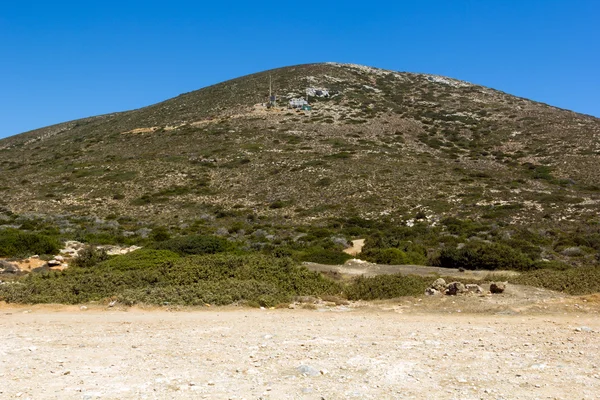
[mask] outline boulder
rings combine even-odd
[[[493,294],[499,294],[504,292],[506,288],[506,283],[504,282],[492,282],[490,285],[490,292]]]
[[[453,282],[447,285],[445,293],[448,295],[458,295],[464,293],[466,290],[465,285],[460,282]]]
[[[14,274],[20,272],[20,270],[18,266],[17,265],[4,260],[0,260],[0,273],[10,274]]]
[[[315,368],[309,365],[300,365],[300,366],[296,368],[299,373],[304,376],[308,376],[313,377],[322,375],[321,374],[321,372]]]
[[[425,295],[430,296],[434,296],[440,293],[439,291],[431,287],[425,290]]]
[[[481,294],[483,293],[483,289],[482,287],[476,284],[466,284],[465,287],[467,291],[471,293]]]
[[[430,286],[431,288],[436,290],[437,291],[442,292],[446,289],[447,285],[444,279],[440,278],[439,278]]]

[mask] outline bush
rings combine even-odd
[[[151,234],[150,237],[153,241],[158,242],[162,242],[170,239],[171,237],[167,228],[162,226],[158,226],[153,229]]]
[[[337,265],[344,264],[348,260],[354,258],[347,254],[340,251],[328,249],[311,249],[304,252],[302,252],[296,257],[299,261],[316,263],[330,265]]]
[[[511,282],[526,285],[544,288],[557,291],[564,292],[571,295],[578,295],[591,294],[600,292],[600,268],[594,267],[584,267],[580,268],[571,268],[567,270],[558,271],[554,270],[541,270],[526,272],[517,277],[511,279]]]
[[[106,261],[109,257],[104,249],[99,249],[93,246],[86,246],[80,251],[76,257],[72,260],[71,265],[72,266],[83,268],[89,268],[94,266],[103,261]]]
[[[394,248],[388,248],[386,249],[372,249],[365,251],[361,254],[361,259],[380,264],[399,265],[407,264],[407,259],[406,254],[402,251],[398,249]]]
[[[380,264],[397,265],[405,265],[409,264],[418,265],[424,265],[428,259],[421,253],[413,251],[411,252],[406,252],[396,248],[388,248],[386,249],[371,249],[363,252],[360,257],[367,261]]]
[[[565,270],[573,268],[567,264],[564,263],[559,261],[537,261],[532,264],[531,270],[546,269],[556,270],[560,271]]]
[[[194,235],[192,236],[183,236],[163,241],[155,244],[153,248],[173,251],[181,255],[190,255],[213,254],[227,251],[229,247],[228,243],[225,239],[215,236],[202,236]]]
[[[0,257],[25,257],[36,254],[41,255],[45,254],[50,255],[56,254],[60,251],[61,244],[57,238],[41,234],[28,232],[23,232],[15,229],[0,230]]]
[[[441,222],[446,228],[449,233],[455,235],[461,236],[468,237],[472,236],[478,232],[484,231],[488,229],[485,225],[469,220],[462,220],[452,217],[444,219]]]
[[[422,295],[425,290],[431,283],[432,279],[429,277],[421,277],[412,275],[408,276],[399,274],[395,275],[382,275],[371,277],[366,277],[362,276],[357,278],[345,289],[345,293],[348,299],[353,300],[360,300],[389,299],[404,296],[417,296]]]
[[[101,300],[114,297],[126,304],[144,303],[157,304],[201,305],[206,303],[221,304],[243,301],[269,306],[288,301],[294,296],[303,295],[338,294],[341,290],[339,284],[297,265],[291,260],[258,255],[239,256],[227,254],[181,257],[172,252],[163,250],[139,250],[98,264],[93,268],[72,267],[62,272],[30,274],[15,284],[0,286],[0,300],[25,303],[63,303],[72,304]]]
[[[448,248],[441,251],[439,257],[439,266],[445,268],[463,268],[469,270],[509,270],[526,271],[532,268],[532,261],[521,252],[503,244],[495,243],[470,243],[462,248]]]
[[[110,272],[117,271],[148,270],[152,270],[157,269],[157,267],[169,262],[173,262],[181,257],[179,255],[171,251],[165,250],[142,249],[120,256],[114,257],[97,265],[97,270]]]

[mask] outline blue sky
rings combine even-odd
[[[52,124],[94,115],[137,108],[231,78],[276,67],[306,63],[330,61],[358,63],[387,69],[444,75],[495,88],[509,93],[600,117],[600,0],[502,0],[324,1],[125,1],[5,1],[0,2],[0,138]]]

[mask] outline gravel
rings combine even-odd
[[[596,399],[600,388],[600,320],[597,315],[546,315],[406,314],[369,307],[342,312],[301,310],[261,310],[232,308],[171,312],[135,309],[128,310],[69,307],[0,307],[0,399],[197,399],[322,399],[413,399],[436,398],[459,399]]]

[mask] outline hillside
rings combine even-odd
[[[417,217],[435,221],[448,216],[483,219],[492,222],[529,224],[541,222],[577,223],[598,218],[600,192],[600,120],[453,79],[421,74],[392,72],[363,66],[328,63],[283,68],[243,77],[189,93],[146,108],[68,122],[0,140],[0,206],[15,213],[90,215],[101,217],[122,216],[168,224],[227,216],[236,219],[257,218],[284,224],[313,224],[332,217],[409,221]],[[327,89],[328,97],[310,96],[312,111],[287,109],[288,99],[304,96],[307,88]],[[280,108],[265,108],[271,77]]]

